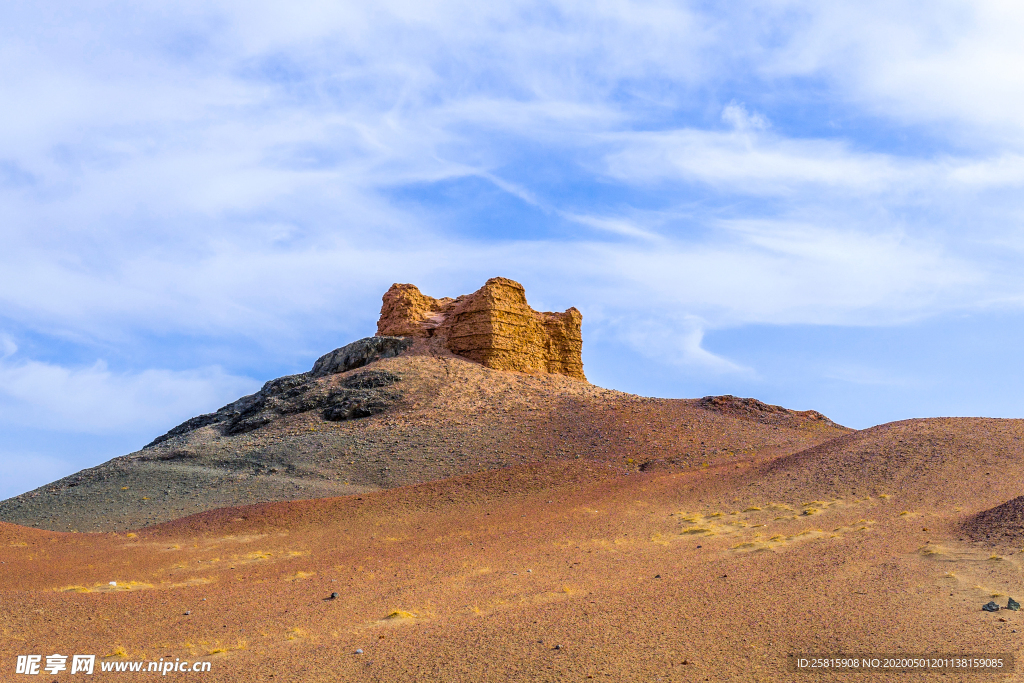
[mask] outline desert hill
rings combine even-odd
[[[529,307],[521,284],[494,277],[474,294],[434,300],[411,285],[395,285],[384,295],[377,336],[359,340],[320,357],[308,372],[268,381],[258,393],[241,398],[211,414],[193,417],[139,450],[0,503],[0,521],[62,531],[106,531],[132,529],[211,509],[261,502],[339,496],[430,481],[527,462],[568,458],[587,458],[630,469],[698,467],[733,460],[757,460],[797,451],[850,431],[813,411],[798,412],[732,396],[687,400],[650,399],[600,388],[585,382],[581,363],[580,312],[540,313]]]
[[[731,397],[691,400],[650,399],[604,389],[558,374],[534,375],[493,370],[455,356],[409,353],[343,372],[313,378],[299,400],[315,403],[336,389],[372,398],[349,403],[380,412],[336,421],[324,418],[324,411],[347,409],[336,405],[299,412],[278,411],[277,394],[249,417],[230,405],[221,413],[189,420],[190,429],[161,438],[148,447],[0,503],[0,520],[54,530],[127,530],[210,509],[260,502],[346,495],[440,479],[532,461],[584,458],[630,469],[699,467],[723,462],[757,460],[796,451],[849,431],[814,412],[800,413],[756,403],[754,409]],[[269,392],[292,383],[291,378],[268,382]],[[386,383],[386,387],[346,390],[346,386]],[[241,404],[256,402],[248,396]]]
[[[0,504],[0,531],[0,663],[28,653],[96,653],[99,667],[152,661],[209,663],[203,681],[328,681],[739,681],[850,680],[852,673],[796,673],[796,655],[995,656],[1008,665],[1000,674],[942,670],[946,681],[1018,680],[1024,623],[1018,610],[983,611],[981,605],[1024,600],[1023,420],[948,418],[907,420],[853,432],[812,411],[798,412],[733,395],[680,400],[646,398],[595,387],[584,380],[576,345],[580,313],[540,313],[530,310],[516,283],[495,279],[470,296],[432,299],[410,285],[395,285],[386,296],[377,335],[323,355],[308,372],[268,382],[261,391],[176,427],[138,451]],[[932,681],[939,672],[873,671],[854,678],[875,681]],[[138,675],[107,673],[111,680],[134,680]]]
[[[1009,547],[1014,548],[1024,546],[1024,494],[988,509],[969,516],[961,525],[962,533],[973,541],[1002,549]]]
[[[266,681],[516,681],[613,680],[617,681],[800,680],[792,669],[794,653],[1020,654],[1023,624],[1017,612],[984,613],[981,604],[1024,594],[1019,551],[959,540],[959,523],[980,511],[968,495],[961,511],[920,503],[930,483],[912,466],[890,494],[821,498],[789,483],[809,461],[795,457],[768,479],[757,464],[729,462],[679,471],[629,469],[574,457],[519,464],[432,482],[328,499],[289,501],[210,511],[127,533],[68,534],[0,524],[0,596],[6,608],[0,616],[4,652],[95,651],[104,662],[176,660],[210,662],[207,681],[232,681],[258,670]],[[936,674],[866,674],[873,681],[927,681]],[[1015,680],[1011,677],[949,672],[942,680]],[[946,444],[944,459],[967,459],[971,453]],[[814,680],[846,680],[851,674],[816,674]]]
[[[978,508],[1003,502],[1019,494],[1024,475],[1024,421],[1014,419],[969,418],[934,418],[898,421],[858,431],[766,463],[758,472],[764,487],[835,497],[893,495],[899,492],[904,501],[934,506]]]

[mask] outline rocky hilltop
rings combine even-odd
[[[377,336],[428,338],[454,354],[498,370],[554,373],[585,380],[582,361],[581,313],[574,307],[560,313],[534,311],[528,304],[522,284],[509,279],[497,277],[488,280],[484,286],[472,294],[451,298],[436,299],[425,295],[413,284],[394,284],[384,296]]]
[[[373,361],[397,356],[411,346],[411,340],[395,337],[374,337],[356,341],[319,358],[309,372],[286,376],[269,381],[256,393],[239,399],[213,413],[201,415],[190,419],[159,437],[144,448],[149,448],[176,436],[183,435],[203,427],[214,426],[222,435],[236,435],[255,430],[286,415],[319,411],[324,420],[334,422],[370,416],[384,411],[401,397],[401,392],[392,387],[401,378],[384,370],[367,371],[350,376],[340,381],[333,381],[333,376],[360,368]]]
[[[121,530],[150,525],[202,511],[244,504],[358,494],[535,462],[582,459],[631,471],[682,470],[736,461],[756,461],[794,452],[849,432],[814,410],[799,412],[731,396],[689,400],[651,399],[597,387],[583,380],[579,312],[539,313],[528,307],[521,284],[495,277],[475,293],[453,299],[432,299],[411,285],[395,285],[385,294],[377,336],[364,338],[322,356],[305,372],[267,381],[260,391],[174,427],[141,449],[0,503],[0,520],[55,530]]]

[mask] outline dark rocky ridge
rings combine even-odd
[[[839,426],[821,413],[813,410],[801,411],[794,411],[777,405],[769,404],[753,398],[742,398],[731,395],[707,396],[697,400],[697,405],[707,410],[743,419],[753,420],[763,424],[786,424],[792,421],[794,415],[833,426]]]
[[[316,380],[357,369],[382,358],[395,357],[412,346],[412,340],[397,337],[369,337],[349,344],[319,358],[309,372],[278,378],[267,382],[257,393],[240,398],[215,412],[194,417],[173,428],[144,447],[148,449],[173,437],[183,435],[200,428],[213,425],[224,435],[238,435],[257,429],[285,415],[321,410],[324,420],[337,421],[367,417],[382,412],[401,398],[401,392],[391,387],[401,378],[385,371],[368,371],[347,379],[333,387]]]

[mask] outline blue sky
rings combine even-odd
[[[535,309],[583,311],[585,371],[595,384],[667,398],[731,393],[824,413],[855,428],[903,418],[948,415],[1023,416],[1024,218],[1024,8],[1000,2],[624,2],[220,2],[136,3],[95,1],[62,6],[9,1],[0,8],[0,384],[0,496],[11,495],[135,449],[190,416],[215,409],[276,376],[308,369],[318,355],[373,332],[382,294],[392,282],[413,282],[435,297],[471,292],[495,274],[520,280]]]

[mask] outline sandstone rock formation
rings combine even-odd
[[[522,284],[506,278],[491,278],[482,288],[470,295],[437,299],[425,295],[413,284],[394,284],[384,296],[377,336],[429,338],[453,353],[494,369],[536,373],[540,372],[555,373],[585,380],[582,362],[581,313],[573,307],[562,313],[536,312],[528,305]]]

